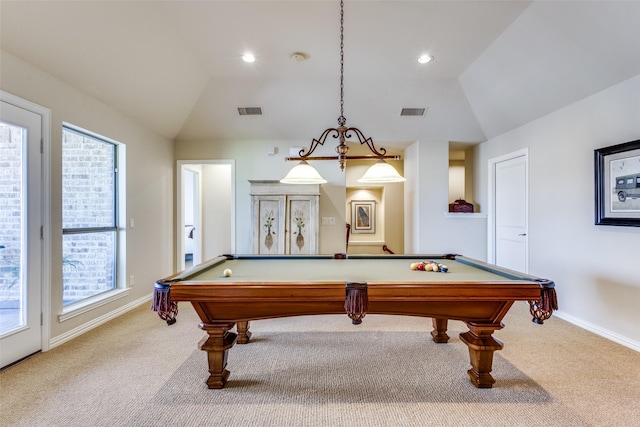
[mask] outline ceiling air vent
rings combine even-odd
[[[400,116],[414,116],[412,117],[419,116],[424,116],[426,112],[426,108],[402,108]]]
[[[262,115],[262,108],[260,107],[238,107],[238,111],[240,116],[257,115]]]

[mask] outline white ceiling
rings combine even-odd
[[[303,141],[318,137],[324,128],[336,126],[339,113],[339,1],[282,1],[1,1],[0,6],[0,47],[124,113],[165,137],[178,140],[217,141],[249,139]],[[358,127],[380,146],[403,147],[416,140],[475,143],[517,127],[640,73],[640,1],[372,1],[347,0],[345,6],[345,114],[348,125]],[[260,117],[240,117],[236,108],[244,106],[261,106],[265,114]],[[425,117],[399,117],[402,107],[428,107]],[[420,66],[415,59],[424,52],[436,57],[432,63]],[[249,50],[258,58],[254,64],[244,63],[240,57]],[[310,58],[298,63],[290,58],[293,52],[303,52]]]

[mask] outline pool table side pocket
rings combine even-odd
[[[346,282],[346,297],[344,307],[348,317],[352,319],[352,323],[357,325],[362,323],[362,320],[365,316],[368,310],[368,286],[366,282]]]

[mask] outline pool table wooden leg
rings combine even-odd
[[[249,330],[249,321],[239,321],[236,325],[237,332],[238,336],[237,343],[240,344],[247,344],[251,338],[252,334]]]
[[[234,326],[234,323],[218,323],[210,324],[200,323],[199,327],[209,334],[201,340],[198,345],[199,349],[207,352],[209,371],[210,375],[207,380],[206,383],[210,389],[220,389],[224,387],[226,383],[230,373],[226,368],[228,351],[236,342],[237,338],[237,334],[228,331]]]
[[[432,324],[434,329],[431,332],[432,337],[434,342],[439,343],[447,343],[450,338],[446,332],[448,327],[448,318],[432,318]]]
[[[473,384],[478,388],[491,388],[495,381],[491,374],[492,368],[493,355],[494,351],[503,349],[503,343],[492,336],[493,331],[504,328],[503,323],[493,324],[479,324],[471,322],[467,322],[470,331],[460,334],[460,339],[469,347],[470,361],[473,369],[468,370],[468,374]]]

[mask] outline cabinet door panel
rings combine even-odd
[[[280,254],[284,253],[285,236],[284,229],[284,197],[277,197],[273,198],[261,198],[255,200],[256,206],[254,210],[258,215],[253,219],[254,223],[254,234],[258,234],[253,238],[254,245],[257,244],[257,248],[254,248],[254,253],[261,254]]]
[[[302,197],[290,196],[288,199],[288,221],[287,225],[288,235],[288,253],[296,255],[301,254],[312,254],[316,253],[316,231],[314,225],[314,200],[307,197]]]

